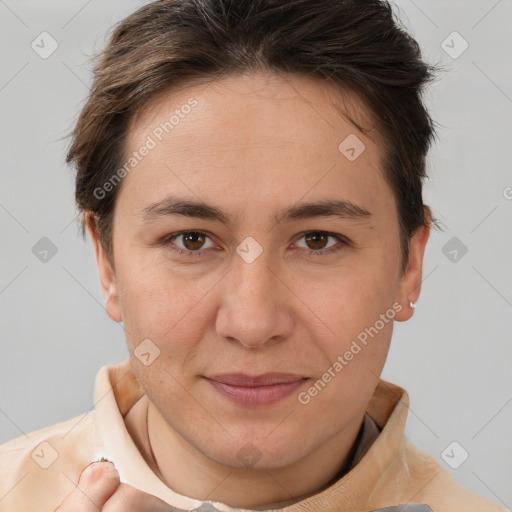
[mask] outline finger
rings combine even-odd
[[[119,486],[120,482],[119,474],[112,463],[108,462],[96,462],[88,465],[81,473],[78,484],[75,488],[66,498],[61,505],[57,508],[55,512],[96,512],[101,511],[103,506],[114,493]]]
[[[121,483],[115,492],[103,507],[102,512],[186,512],[169,505],[157,497],[135,488],[125,483]]]

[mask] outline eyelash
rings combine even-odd
[[[201,256],[209,249],[203,249],[195,251],[184,250],[171,243],[180,236],[193,233],[203,235],[206,237],[210,238],[206,232],[198,230],[190,230],[188,231],[183,231],[174,233],[166,236],[159,241],[159,245],[170,249],[180,255],[192,257],[197,256]],[[324,231],[309,231],[302,234],[299,240],[309,234],[322,234],[336,239],[339,243],[327,249],[313,250],[309,250],[307,256],[323,256],[335,253],[346,247],[351,245],[349,241],[344,237],[337,234]],[[171,247],[172,244],[175,247]]]

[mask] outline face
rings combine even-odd
[[[342,98],[325,84],[306,78],[254,73],[189,87],[161,97],[131,126],[126,159],[138,152],[122,182],[114,212],[113,249],[115,272],[109,265],[91,227],[109,317],[124,324],[133,371],[169,427],[198,451],[223,464],[241,468],[240,448],[248,445],[268,468],[290,464],[321,448],[361,418],[386,360],[394,320],[405,321],[412,315],[408,298],[415,301],[420,291],[422,258],[429,230],[422,227],[412,239],[408,270],[401,275],[399,224],[393,192],[383,178],[380,147],[346,120],[334,105]],[[369,125],[370,119],[362,104],[347,95],[344,106],[360,121]]]

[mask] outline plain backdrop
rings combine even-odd
[[[443,63],[449,70],[426,92],[426,103],[438,125],[439,139],[430,153],[424,197],[444,226],[444,232],[433,231],[426,252],[422,293],[411,321],[396,324],[391,349],[382,377],[407,389],[411,399],[406,434],[410,440],[441,463],[463,485],[511,509],[512,505],[512,381],[510,369],[512,362],[512,179],[510,150],[512,131],[512,4],[510,0],[447,1],[405,0],[396,2],[400,19],[420,44],[426,61]],[[91,77],[88,56],[105,45],[108,28],[147,2],[132,0],[60,0],[0,0],[0,145],[0,333],[0,443],[36,429],[82,414],[93,407],[93,386],[98,368],[128,359],[122,328],[106,316],[90,239],[84,242],[78,233],[74,200],[74,172],[64,164],[67,140],[59,140],[69,132],[88,93]],[[59,46],[52,55],[44,59],[31,47],[43,31],[49,33]],[[457,469],[452,469],[441,455],[453,441],[470,455]],[[53,242],[55,254],[44,263],[32,251],[44,236]]]

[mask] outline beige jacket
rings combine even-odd
[[[83,467],[103,456],[115,463],[122,481],[159,498],[171,505],[184,510],[195,510],[204,503],[173,492],[153,472],[143,458],[134,440],[135,436],[129,426],[132,407],[147,398],[130,367],[129,361],[112,366],[101,367],[96,378],[94,407],[87,413],[16,438],[0,446],[0,512],[53,512],[75,486]],[[349,472],[326,489],[297,503],[281,508],[280,512],[367,512],[405,504],[426,504],[435,512],[506,512],[505,509],[462,487],[431,457],[411,444],[404,436],[409,400],[406,390],[381,379],[368,404],[367,411],[382,430],[367,452]],[[238,510],[224,504],[213,502],[213,506],[220,512],[231,512]],[[397,508],[403,512],[410,510],[429,510],[428,507]]]

